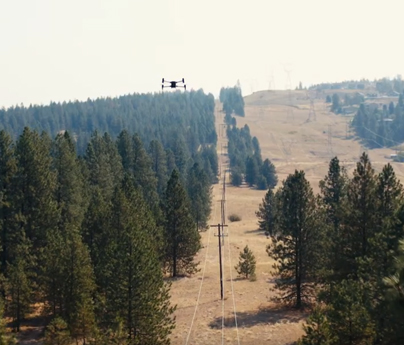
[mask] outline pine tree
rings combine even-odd
[[[277,262],[273,265],[274,273],[277,277],[275,287],[280,293],[279,299],[285,302],[294,304],[296,308],[301,308],[304,302],[313,295],[313,290],[319,264],[319,245],[321,241],[321,215],[317,208],[316,201],[309,183],[306,179],[303,171],[295,171],[294,175],[289,175],[278,192],[279,208],[277,212],[276,231],[277,235],[273,237],[273,244],[267,246],[267,253]]]
[[[323,203],[328,226],[324,228],[327,230],[326,242],[325,245],[327,249],[324,249],[329,253],[327,263],[324,269],[326,277],[329,283],[339,280],[344,277],[340,275],[345,271],[342,253],[341,229],[344,219],[344,203],[346,203],[346,199],[348,180],[345,170],[341,168],[337,157],[335,157],[330,161],[328,173],[322,181],[320,181],[320,186],[322,202]]]
[[[313,311],[308,318],[305,325],[303,327],[306,334],[298,341],[298,345],[333,345],[334,343],[331,334],[330,326],[326,316],[326,311],[321,309],[319,306],[316,306]]]
[[[354,175],[348,186],[347,194],[346,223],[341,229],[340,235],[342,252],[341,259],[342,260],[341,267],[345,268],[342,273],[342,277],[347,277],[351,275],[357,276],[359,268],[358,265],[358,258],[364,258],[370,254],[371,247],[370,242],[376,231],[377,225],[377,216],[378,201],[376,197],[376,179],[375,174],[368,157],[365,152],[361,157],[354,172]]]
[[[262,201],[263,202],[259,205],[259,209],[260,210],[256,211],[256,215],[259,219],[258,221],[260,230],[265,232],[265,236],[274,236],[274,213],[276,209],[275,202],[275,196],[272,189],[269,189],[266,194]]]
[[[13,235],[10,231],[11,226],[10,222],[12,218],[13,204],[12,206],[13,198],[13,179],[17,169],[15,160],[13,143],[11,138],[3,129],[0,133],[0,219],[1,241],[2,250],[1,253],[1,264],[2,272],[6,271],[7,262],[9,259],[10,246],[12,246],[13,239]]]
[[[169,335],[174,326],[171,316],[174,310],[170,305],[169,286],[164,283],[160,265],[152,240],[151,234],[155,226],[152,216],[140,194],[134,187],[133,181],[129,178],[125,178],[121,187],[115,191],[113,202],[113,210],[111,219],[109,240],[105,253],[108,263],[103,272],[108,277],[115,277],[108,280],[105,292],[106,300],[106,314],[108,325],[115,326],[120,325],[118,320],[122,320],[129,342],[135,344],[167,344]]]
[[[157,207],[158,202],[157,185],[157,179],[152,169],[152,164],[151,160],[143,146],[139,135],[135,134],[132,139],[133,155],[133,175],[137,185],[142,191],[143,196],[145,200],[148,204],[153,210]]]
[[[67,324],[62,318],[57,317],[52,320],[50,324],[46,327],[45,334],[45,338],[44,345],[69,345],[72,340],[70,336]]]
[[[269,159],[265,159],[262,165],[261,172],[262,174],[265,178],[267,182],[269,188],[274,188],[278,182],[278,178],[276,174],[276,170],[274,165]]]
[[[92,135],[87,147],[85,158],[89,174],[88,182],[90,187],[98,186],[104,198],[109,199],[111,198],[115,187],[118,185],[122,178],[123,174],[122,160],[119,155],[117,147],[108,134],[106,133],[102,137],[96,131]]]
[[[369,345],[374,344],[375,338],[375,326],[368,311],[369,307],[368,305],[369,301],[366,295],[366,291],[361,282],[353,280],[344,280],[335,286],[334,292],[328,308],[327,317],[331,332],[331,338],[335,339],[331,344],[336,344]]]
[[[0,300],[0,345],[13,345],[17,344],[17,342],[14,336],[9,334],[8,334],[6,326],[6,320],[4,317],[4,304],[2,300]]]
[[[36,252],[44,245],[47,231],[52,231],[56,226],[58,218],[56,204],[54,198],[54,194],[56,183],[56,176],[54,172],[51,168],[52,163],[50,154],[49,145],[46,139],[42,139],[37,133],[25,128],[16,145],[17,171],[15,178],[14,204],[15,208],[14,213],[15,215],[13,227],[15,232],[24,231],[28,239],[34,243],[32,249]]]
[[[233,186],[240,186],[242,183],[242,179],[243,181],[242,175],[239,169],[235,167],[234,166],[231,170],[230,179]]]
[[[186,173],[188,169],[189,158],[190,158],[189,152],[185,143],[183,136],[175,136],[175,138],[172,147],[172,151],[174,154],[175,160],[175,164],[178,169],[180,175],[183,182],[186,176]]]
[[[210,180],[207,174],[200,168],[198,163],[195,163],[188,173],[187,183],[188,187],[188,195],[190,199],[191,203],[191,211],[198,230],[202,229],[206,229],[211,210],[211,187]]]
[[[93,297],[95,290],[95,282],[93,270],[87,247],[83,243],[80,235],[75,231],[71,231],[69,235],[66,239],[66,261],[63,266],[66,267],[64,284],[65,308],[65,316],[68,323],[71,335],[76,341],[81,340],[85,344],[87,339],[93,335],[95,324],[95,319],[93,301]]]
[[[79,228],[83,220],[85,207],[83,194],[84,186],[84,178],[82,174],[77,156],[75,150],[74,144],[68,132],[57,136],[54,142],[52,151],[53,161],[53,168],[56,172],[56,180],[55,197],[59,214],[59,221],[58,228],[65,229],[72,227]]]
[[[200,236],[197,230],[191,214],[190,205],[186,192],[180,181],[178,172],[174,170],[168,183],[163,202],[163,211],[165,218],[165,232],[166,254],[166,263],[168,271],[175,277],[180,274],[191,274],[196,272],[198,263],[194,263],[194,257],[200,248]]]
[[[32,294],[34,289],[33,282],[32,267],[30,267],[31,262],[32,262],[30,254],[31,251],[28,239],[21,239],[21,243],[16,246],[12,254],[14,259],[12,264],[8,265],[6,274],[8,278],[7,283],[8,289],[7,293],[8,297],[8,309],[13,320],[13,327],[18,333],[20,330],[21,322],[30,310],[30,305],[32,301]]]
[[[54,317],[60,317],[66,320],[71,336],[77,340],[87,340],[93,333],[95,324],[95,320],[93,302],[92,298],[95,291],[94,275],[87,247],[83,243],[79,233],[74,227],[65,232],[59,231],[49,234],[48,239],[48,243],[44,250],[43,257],[43,292],[50,304],[52,313]]]
[[[134,170],[134,156],[131,136],[129,134],[127,130],[123,130],[119,135],[117,139],[117,145],[118,151],[122,159],[122,165],[125,172],[133,174]]]
[[[255,158],[250,156],[250,157],[247,158],[246,167],[246,181],[249,185],[251,187],[257,183],[258,175],[259,177],[259,172],[258,165]]]
[[[166,187],[168,179],[167,172],[167,161],[166,154],[163,147],[160,142],[155,140],[151,140],[149,148],[149,154],[151,158],[152,162],[152,168],[154,172],[157,179],[157,191],[160,197],[162,196]]]
[[[175,156],[172,150],[170,149],[166,149],[165,152],[166,152],[167,164],[167,169],[168,177],[172,175],[173,170],[177,168],[176,165]],[[164,185],[164,190],[165,192],[166,185]]]
[[[404,240],[400,240],[399,253],[394,266],[395,272],[390,276],[385,278],[384,281],[388,288],[388,297],[400,311],[403,316],[404,313]]]
[[[266,179],[263,175],[259,175],[259,177],[257,179],[257,189],[260,190],[266,190],[268,189],[268,185]]]
[[[249,277],[251,278],[255,276],[255,274],[256,262],[255,257],[252,252],[248,247],[248,245],[247,244],[241,253],[240,251],[239,261],[238,265],[235,268],[238,274],[248,279]]]

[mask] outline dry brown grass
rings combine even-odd
[[[274,91],[270,92],[258,92],[246,98],[246,118],[237,117],[238,127],[248,124],[252,135],[259,139],[263,158],[269,158],[276,166],[280,182],[296,169],[303,169],[315,192],[319,191],[318,182],[327,174],[329,159],[336,155],[351,174],[362,150],[359,143],[351,139],[345,139],[347,118],[329,113],[323,101],[325,97],[315,101],[315,105],[317,118],[315,122],[307,122],[309,107],[309,102],[304,91],[293,91],[294,106],[293,111],[293,120],[287,120],[288,100],[287,91]],[[257,261],[257,281],[253,282],[241,279],[234,280],[234,296],[237,310],[240,344],[291,344],[303,334],[302,327],[305,314],[294,310],[284,309],[270,303],[268,298],[274,293],[269,291],[272,277],[270,272],[273,261],[268,257],[265,249],[270,240],[261,232],[257,231],[257,220],[255,213],[266,191],[253,190],[245,186],[237,187],[226,185],[226,215],[235,213],[243,217],[240,222],[229,223],[229,237],[225,239],[224,256],[225,326],[224,331],[225,344],[237,344],[237,334],[234,321],[232,291],[230,281],[230,270],[234,279],[237,275],[234,267],[237,263],[239,252],[247,244],[254,253]],[[179,306],[176,313],[177,326],[171,337],[173,345],[185,344],[193,316],[201,282],[204,261],[206,256],[206,268],[197,311],[188,344],[219,344],[221,340],[222,304],[220,298],[219,270],[217,237],[213,237],[213,229],[202,233],[203,248],[196,259],[201,262],[202,271],[190,278],[184,278],[174,282],[172,288],[172,302]],[[393,151],[388,149],[369,150],[369,155],[376,170],[379,171],[389,160],[384,157]],[[220,211],[221,185],[214,185],[213,209],[211,223],[216,225],[220,220]],[[392,163],[398,176],[404,178],[404,167],[397,163]],[[330,124],[332,135],[332,155],[328,150],[328,128]],[[223,122],[223,113],[217,113],[217,125]],[[219,138],[218,148],[227,140]],[[226,164],[227,157],[223,156],[219,158]],[[230,241],[231,265],[229,259],[229,240]]]

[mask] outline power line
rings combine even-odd
[[[200,285],[197,299],[190,327],[185,343],[185,345],[188,345],[189,340],[192,329],[198,308],[204,279],[206,267],[209,247],[211,232],[213,231],[209,230],[208,238],[207,240],[205,256],[204,265],[202,273],[202,277]],[[217,207],[215,203],[214,214],[216,214]]]
[[[212,231],[213,230],[209,229],[208,237],[206,247],[204,264],[202,272],[202,276],[201,281],[199,288],[197,300],[195,306],[194,313],[192,318],[191,323],[187,336],[185,343],[185,345],[189,345],[188,344],[192,330],[196,316],[198,308],[203,285],[204,279],[207,263],[208,253],[209,249],[210,239]],[[214,207],[213,214],[216,218],[217,208],[216,202]],[[220,159],[220,165],[221,167],[222,156]]]
[[[238,345],[240,345],[240,340],[238,328],[237,318],[236,305],[235,300],[234,287],[232,273],[232,268],[233,270],[231,259],[231,253],[230,246],[231,248],[230,237],[230,232],[228,232],[228,244],[229,262],[230,282],[231,286],[232,296],[233,306],[233,310],[235,322],[235,326],[237,335],[237,339]]]

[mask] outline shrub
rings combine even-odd
[[[230,220],[232,222],[240,221],[241,219],[242,218],[238,215],[236,214],[232,214],[228,216],[228,220]]]

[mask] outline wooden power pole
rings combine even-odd
[[[223,274],[222,263],[221,244],[221,237],[223,237],[225,235],[221,233],[221,228],[223,227],[227,227],[227,225],[221,225],[220,223],[216,225],[211,225],[211,227],[217,227],[218,229],[218,235],[214,235],[218,237],[219,249],[219,256],[220,274],[220,282],[221,296],[222,301],[224,297],[223,288]]]

